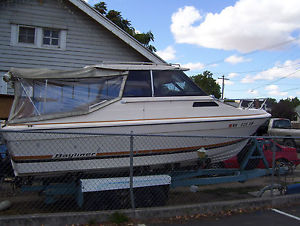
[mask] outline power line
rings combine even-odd
[[[273,84],[290,76],[298,72],[299,70],[300,72],[300,69],[297,69],[297,70],[285,76],[283,76],[276,80],[266,84],[258,86],[255,88],[251,90],[254,90],[268,85]]]
[[[281,77],[274,81],[270,82],[266,84],[261,85],[254,88],[249,89],[251,90],[255,90],[262,87],[266,87],[265,86],[273,84],[290,76],[298,72],[299,70],[300,72],[300,68],[295,71],[287,75]],[[237,92],[244,91],[244,89],[232,90],[232,89],[229,91]],[[293,88],[289,90],[299,89],[300,89],[300,88]]]
[[[267,70],[267,68],[258,70],[241,71],[235,71],[219,72],[215,72],[213,73],[222,74],[226,74],[233,73],[242,74],[246,73],[259,72]],[[277,66],[277,68],[286,68],[292,66],[299,65],[300,67],[300,62],[292,64],[291,64],[283,66],[284,65],[280,66]],[[235,81],[237,81],[236,79]]]
[[[294,41],[300,40],[300,37],[290,40],[274,44],[274,45],[267,46],[259,49],[254,50],[250,52],[242,54],[239,55],[241,56],[245,56],[250,55],[257,52],[264,50],[273,49],[277,47],[285,45],[289,43],[296,42]],[[222,58],[222,59],[211,62],[204,65],[204,67],[207,67],[221,62],[225,62],[223,61],[227,58]]]

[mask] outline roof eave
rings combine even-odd
[[[158,56],[149,50],[141,44],[135,39],[127,33],[113,23],[85,2],[81,0],[67,0],[70,2],[88,15],[95,20],[100,24],[117,36],[141,54],[152,62],[155,63],[167,63],[162,59]]]

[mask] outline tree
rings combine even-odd
[[[266,109],[269,113],[270,112],[274,105],[277,104],[277,100],[273,98],[267,98],[265,105],[266,105]]]
[[[272,116],[272,117],[283,118],[289,118],[287,119],[294,120],[296,116],[296,115],[292,102],[288,99],[284,100],[281,100],[277,103],[273,104],[271,112]]]
[[[292,104],[294,108],[295,108],[300,105],[300,100],[296,97],[294,98],[292,98],[291,101]]]
[[[115,24],[137,40],[143,45],[147,48],[153,52],[156,52],[156,48],[152,45],[150,45],[150,41],[154,41],[154,37],[153,32],[149,31],[145,33],[140,33],[136,31],[134,27],[132,27],[131,22],[128,20],[123,18],[120,11],[112,10],[107,11],[107,7],[105,2],[100,2],[94,5],[94,9],[95,9]]]
[[[213,95],[217,98],[220,98],[221,96],[221,88],[219,84],[217,84],[215,79],[212,78],[213,74],[209,71],[204,71],[203,74],[199,74],[191,77],[192,80],[204,91],[209,95]]]

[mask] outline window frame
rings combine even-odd
[[[197,95],[157,95],[155,89],[155,80],[153,72],[160,71],[158,70],[145,70],[148,72],[150,79],[151,96],[125,96],[124,93],[127,83],[127,78],[126,80],[123,93],[122,92],[122,97],[127,98],[138,98],[157,97],[172,97],[189,96],[208,96],[203,90],[191,81],[189,77],[182,71],[178,70],[173,70],[182,74],[179,75],[181,79],[185,81],[189,84],[193,83],[191,84],[196,87],[197,87],[202,94],[200,95],[200,93]],[[144,71],[142,70],[131,70],[134,71]],[[129,75],[127,76],[130,76],[130,72],[129,70]],[[171,69],[170,71],[172,71]]]
[[[56,28],[52,27],[42,27],[27,25],[15,24],[11,24],[11,46],[29,47],[32,48],[52,49],[59,50],[65,50],[66,48],[66,42],[67,30],[65,29]],[[27,27],[34,28],[35,32],[34,43],[27,43],[19,42],[19,38],[20,30],[21,27]],[[58,31],[58,45],[51,45],[43,44],[44,32],[44,30],[48,30],[54,30]]]
[[[4,77],[5,73],[6,72],[0,71],[0,94],[8,94],[8,90],[7,81],[6,83],[3,79],[3,75]]]
[[[24,45],[35,45],[36,43],[37,31],[35,27],[29,26],[18,26],[18,35],[17,40],[18,38],[18,43]],[[21,42],[20,39],[20,29],[23,28],[27,28],[34,29],[34,32],[33,43],[27,42]]]
[[[61,35],[61,31],[59,29],[47,28],[43,28],[42,35],[42,45],[46,47],[56,48],[60,48]],[[58,37],[56,38],[52,36],[52,35],[54,31],[57,31],[58,33]],[[45,38],[48,38],[50,40],[50,44],[45,44],[44,41]],[[49,36],[45,36],[45,31],[48,30],[50,31],[50,35]],[[57,40],[57,45],[53,45],[52,42],[54,39]]]
[[[59,112],[48,114],[42,114],[26,117],[16,118],[16,112],[18,112],[18,105],[22,96],[26,97],[32,104],[33,107],[37,105],[33,101],[32,95],[34,95],[34,90],[33,86],[27,86],[32,88],[32,91],[28,89],[30,93],[23,93],[24,89],[23,83],[27,81],[34,83],[34,79],[17,79],[16,84],[17,88],[15,91],[15,97],[13,103],[11,112],[8,120],[8,124],[22,123],[27,122],[34,122],[42,120],[48,120],[60,118],[73,116],[82,115],[93,112],[99,109],[106,107],[106,106],[118,101],[122,98],[122,96],[127,76],[129,76],[124,74],[117,76],[121,78],[119,92],[114,98],[99,102],[91,105],[85,108],[85,109],[73,111]],[[45,83],[46,87],[50,79],[42,79]],[[108,76],[107,79],[108,81],[110,76]],[[64,80],[70,80],[68,79],[61,79]],[[35,107],[35,111],[37,108]],[[87,79],[89,78],[84,78]]]
[[[151,73],[151,71],[147,70],[139,70],[141,71],[135,70],[131,70],[133,71],[129,71],[129,73],[126,79],[125,85],[124,88],[122,95],[122,97],[128,98],[127,97],[131,98],[144,97],[153,97],[153,90],[152,81],[153,81],[150,75]],[[141,81],[131,80],[130,78],[133,72],[133,76],[137,76],[135,74],[135,72],[144,72],[148,78],[145,82],[146,85],[149,85],[149,91],[148,89],[145,93],[149,92],[149,95],[145,95],[141,94],[130,95],[130,90],[132,90],[132,88],[137,88],[131,83],[134,81],[141,83],[139,82]],[[151,83],[147,84],[149,80],[149,82]],[[146,88],[145,86],[144,88]]]

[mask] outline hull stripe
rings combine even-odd
[[[52,155],[24,156],[12,156],[12,160],[17,163],[43,162],[66,161],[90,160],[93,159],[107,159],[112,158],[129,157],[130,153],[129,151],[124,151],[122,152],[112,152],[100,153],[96,153],[96,155],[87,157],[69,158],[68,157],[64,158],[55,158],[54,159]],[[173,154],[182,153],[193,152],[203,148],[207,150],[215,148],[219,148],[224,147],[241,142],[242,141],[246,139],[239,139],[233,141],[215,144],[190,147],[178,148],[163,149],[145,150],[134,151],[134,157],[139,157],[153,155]]]

